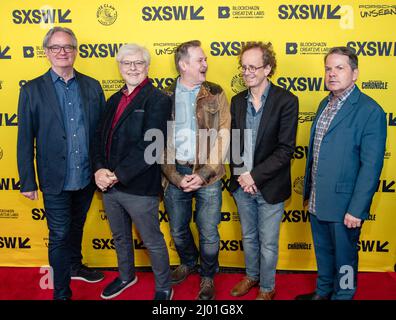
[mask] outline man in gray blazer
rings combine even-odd
[[[24,196],[32,200],[38,200],[38,190],[34,160],[36,158],[39,186],[42,191],[49,233],[49,263],[53,269],[54,279],[54,299],[66,300],[71,298],[70,280],[75,279],[91,282],[98,282],[104,278],[103,274],[82,265],[81,244],[84,224],[95,189],[91,163],[94,136],[105,104],[104,95],[99,82],[74,70],[73,66],[77,53],[77,40],[71,29],[54,26],[46,35],[42,44],[51,66],[50,70],[43,75],[30,81],[21,88],[18,109],[18,134],[17,153],[21,192]]]

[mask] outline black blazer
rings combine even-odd
[[[298,111],[299,107],[298,98],[291,93],[271,83],[268,95],[263,112],[257,135],[257,139],[255,147],[253,168],[251,173],[256,185],[267,202],[273,204],[284,201],[291,196],[291,182],[290,163],[295,147],[298,118]],[[236,143],[240,143],[240,156],[242,156],[244,148],[243,131],[246,127],[247,97],[249,91],[246,90],[232,97],[231,104],[231,129],[241,129],[240,141],[235,141],[231,140],[231,154]],[[233,174],[236,167],[242,167],[244,163],[237,165],[231,157],[230,165],[231,171],[230,191],[235,191],[239,185],[238,180],[238,175]]]
[[[63,190],[66,174],[67,142],[62,113],[51,77],[50,70],[43,75],[26,83],[20,91],[18,110],[18,125],[17,158],[21,192],[37,190],[36,173],[34,162],[34,155],[36,157],[39,185],[42,192],[50,194],[58,194]],[[75,75],[79,86],[83,107],[83,115],[89,153],[92,160],[93,152],[93,144],[96,130],[104,108],[105,100],[102,89],[98,81],[75,71]]]
[[[105,114],[100,126],[100,132],[95,143],[95,171],[102,168],[106,168],[114,172],[119,181],[114,187],[119,190],[132,194],[150,196],[159,195],[161,190],[161,171],[159,162],[149,163],[145,161],[145,151],[147,146],[151,145],[153,141],[144,141],[144,136],[147,131],[151,129],[159,129],[162,135],[162,147],[166,141],[166,134],[167,122],[170,118],[171,110],[171,99],[159,90],[153,87],[152,83],[147,83],[140,91],[123,112],[113,131],[110,153],[109,158],[106,157],[106,150],[112,122],[119,103],[122,97],[121,90],[110,97],[107,102]],[[162,153],[156,152],[155,155],[159,159]]]

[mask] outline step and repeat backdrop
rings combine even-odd
[[[172,83],[177,75],[173,61],[176,45],[187,40],[200,39],[207,56],[209,68],[207,79],[220,84],[225,89],[228,99],[245,88],[238,72],[237,56],[245,43],[255,41],[272,42],[277,56],[278,67],[272,82],[298,95],[300,103],[298,138],[292,166],[293,193],[286,205],[281,227],[278,269],[301,270],[316,270],[316,265],[307,209],[302,206],[302,186],[307,150],[309,131],[318,104],[328,93],[325,88],[323,58],[330,47],[344,45],[353,48],[359,56],[360,73],[357,85],[380,104],[387,114],[388,136],[384,167],[373,202],[370,218],[364,225],[359,245],[360,271],[392,271],[396,261],[395,181],[396,177],[396,109],[395,105],[396,43],[394,29],[396,14],[396,1],[381,0],[299,1],[284,0],[262,1],[251,0],[201,1],[94,0],[86,1],[27,0],[21,1],[2,0],[0,4],[0,266],[36,266],[47,265],[48,232],[41,193],[39,201],[31,201],[20,195],[16,159],[16,140],[18,127],[17,106],[20,86],[47,71],[49,66],[42,47],[42,39],[50,27],[58,25],[70,28],[75,32],[79,42],[76,69],[99,80],[107,98],[123,86],[114,57],[122,44],[132,42],[146,46],[153,57],[149,75],[155,86],[162,88]],[[90,266],[115,267],[117,263],[112,237],[100,193],[96,193],[86,221],[83,243],[84,262]],[[234,201],[228,191],[229,172],[223,180],[223,196],[222,219],[220,226],[220,265],[226,267],[244,267],[240,222]],[[170,255],[171,264],[178,264],[178,257],[169,232],[168,216],[161,203],[159,217]],[[147,250],[135,229],[134,240],[137,266],[150,266]]]

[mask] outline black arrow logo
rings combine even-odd
[[[22,249],[28,249],[32,247],[27,243],[30,241],[30,238],[25,238],[22,242],[22,238],[20,237],[18,238],[19,248]]]
[[[7,45],[4,50],[1,50],[1,46],[0,49],[0,59],[11,59],[11,55],[6,55],[6,54],[10,49],[9,45],[8,47]]]
[[[191,20],[204,20],[204,16],[201,16],[199,15],[203,9],[203,6],[201,6],[196,10],[194,12],[194,6],[190,6],[190,14]]]
[[[60,9],[58,12],[59,22],[60,23],[71,23],[72,21],[72,19],[67,19],[67,17],[71,12],[69,8],[63,15]]]
[[[340,15],[336,15],[336,14],[339,10],[341,8],[340,5],[338,5],[332,10],[331,11],[331,7],[332,6],[328,5],[327,10],[327,18],[330,19],[341,19],[341,16]]]
[[[393,117],[393,113],[389,113],[389,118],[388,125],[391,126],[396,126],[396,116],[394,119]]]
[[[389,249],[385,249],[385,248],[389,243],[390,242],[386,241],[385,242],[381,244],[381,242],[379,241],[377,241],[376,246],[376,251],[379,252],[389,252]]]

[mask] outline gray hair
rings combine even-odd
[[[119,63],[123,58],[128,55],[133,55],[137,53],[142,53],[143,58],[146,63],[147,67],[148,66],[150,65],[151,57],[149,51],[144,47],[137,44],[132,43],[126,44],[125,44],[121,46],[117,54],[116,59]]]
[[[56,33],[59,32],[63,32],[71,36],[72,40],[72,45],[77,48],[77,39],[74,33],[71,29],[64,27],[57,26],[50,29],[45,36],[43,40],[43,47],[46,48],[48,47],[50,41],[52,36]]]

